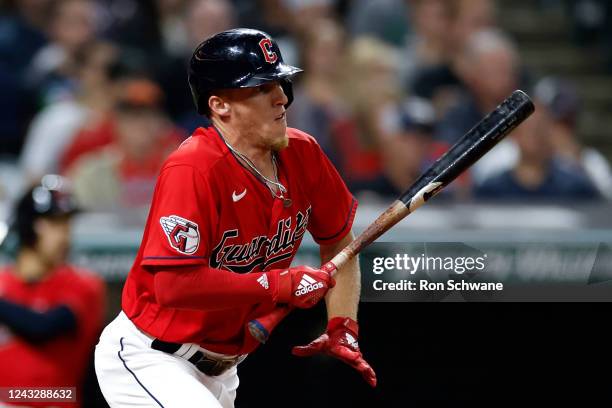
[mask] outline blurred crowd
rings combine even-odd
[[[208,123],[196,114],[186,80],[186,69],[193,47],[211,34],[237,26],[262,29],[276,38],[287,62],[305,68],[295,81],[295,101],[288,113],[288,124],[315,136],[356,195],[393,197],[410,185],[429,165],[516,88],[524,89],[534,98],[538,112],[442,194],[449,200],[604,200],[612,197],[612,177],[607,159],[595,149],[583,145],[576,127],[583,108],[575,86],[569,79],[551,76],[535,77],[524,63],[514,41],[498,24],[498,4],[492,0],[91,0],[15,0],[3,3],[0,19],[0,154],[0,201],[9,202],[47,173],[58,173],[70,179],[81,207],[98,211],[146,207],[150,200],[158,170],[165,157],[198,127]],[[567,9],[574,23],[576,40],[607,47],[612,7],[602,1],[540,0],[539,7]]]

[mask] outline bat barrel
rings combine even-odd
[[[399,199],[408,207],[414,206],[413,197],[420,197],[424,192],[423,203],[451,182],[460,174],[493,148],[496,144],[527,118],[535,109],[533,103],[527,94],[520,90],[516,90],[494,110],[490,113],[471,129],[428,169]],[[426,190],[430,186],[431,191]]]

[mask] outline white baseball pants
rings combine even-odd
[[[150,348],[153,338],[142,332],[121,312],[103,331],[95,351],[95,370],[102,393],[111,408],[144,407],[167,408],[233,408],[239,382],[236,365],[219,376],[212,377],[205,375],[186,359]],[[192,355],[198,347],[192,344],[193,351],[186,345],[187,354]]]

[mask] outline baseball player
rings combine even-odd
[[[62,394],[66,397],[43,403],[25,399],[7,399],[0,404],[35,406],[81,406],[83,377],[90,361],[92,351],[103,324],[105,305],[105,288],[103,282],[92,273],[67,263],[66,258],[70,245],[70,219],[76,208],[66,186],[65,179],[54,175],[48,175],[43,178],[42,183],[29,190],[18,203],[13,230],[19,242],[15,263],[0,269],[0,386],[12,389],[27,387],[39,387],[45,390],[52,390],[57,387],[77,387],[76,395]],[[75,396],[78,403],[69,402]]]
[[[356,319],[360,280],[357,260],[351,263],[333,279],[324,271],[306,266],[289,267],[305,233],[309,232],[320,246],[321,262],[326,262],[354,238],[351,229],[357,203],[312,136],[286,126],[285,111],[292,101],[291,77],[302,70],[284,63],[276,42],[264,32],[248,29],[236,29],[218,33],[198,45],[191,58],[188,78],[198,113],[207,117],[214,126],[199,128],[166,161],[159,175],[142,243],[124,287],[121,313],[103,332],[96,350],[96,371],[102,392],[111,407],[233,407],[238,384],[237,365],[260,344],[246,331],[246,323],[284,304],[309,309],[325,296],[329,319],[326,332],[310,344],[294,348],[294,355],[307,356],[322,352],[337,358],[356,368],[370,385],[376,385],[375,373],[363,358],[358,345],[358,326]]]

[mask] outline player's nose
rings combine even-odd
[[[288,102],[288,98],[283,89],[281,85],[277,82],[275,85],[273,94],[274,100],[274,105],[277,106],[283,106],[287,104]]]

